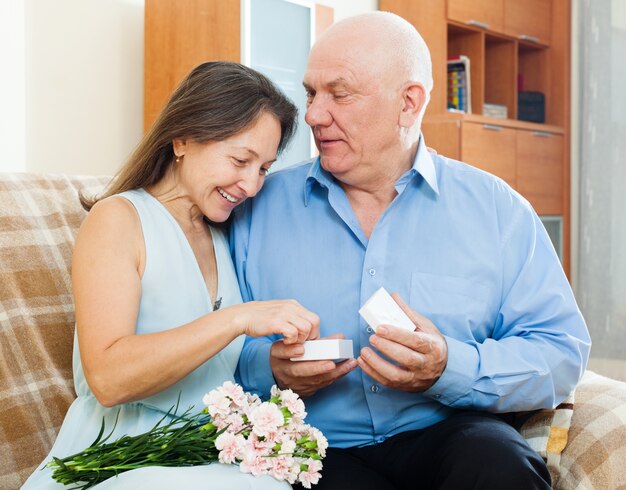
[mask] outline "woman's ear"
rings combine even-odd
[[[422,84],[415,82],[409,82],[404,86],[402,93],[402,109],[400,115],[399,123],[401,127],[412,127],[418,119],[423,110],[426,103],[426,92]]]
[[[187,140],[182,138],[177,138],[172,141],[173,146],[173,150],[176,157],[180,157],[184,156],[187,150]]]

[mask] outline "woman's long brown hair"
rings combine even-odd
[[[173,140],[177,138],[191,139],[200,143],[223,140],[238,133],[254,123],[262,113],[272,114],[280,121],[281,135],[278,152],[283,150],[295,132],[297,108],[267,77],[252,69],[237,63],[217,61],[203,63],[192,70],[173,93],[150,130],[144,137],[129,159],[114,177],[102,195],[90,198],[80,195],[81,204],[88,211],[98,200],[129,190],[148,187],[162,179],[174,161]]]

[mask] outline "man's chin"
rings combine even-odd
[[[343,158],[335,156],[323,155],[323,153],[320,157],[320,163],[322,168],[326,171],[333,174],[339,174],[345,172],[348,168],[348,163]]]

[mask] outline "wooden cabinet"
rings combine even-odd
[[[486,29],[502,31],[504,22],[504,0],[447,0],[447,15],[448,19]]]
[[[571,3],[566,0],[379,0],[380,9],[396,13],[411,22],[420,32],[431,50],[434,87],[422,127],[427,144],[442,154],[469,163],[501,177],[527,198],[539,214],[562,220],[562,258],[565,271],[569,272],[569,210],[570,40]],[[471,114],[450,112],[447,107],[447,58],[464,55],[470,59]],[[519,120],[518,94],[519,90],[541,92],[545,100],[545,123],[533,123]],[[507,119],[499,119],[483,116],[485,102],[506,106]]]
[[[531,202],[538,213],[544,215],[562,215],[564,210],[563,198],[565,193],[563,172],[563,136],[543,131],[517,131],[516,140],[516,155],[519,162],[516,171],[516,189]]]
[[[551,12],[552,0],[504,0],[504,32],[520,39],[532,42],[546,44],[550,44],[551,40]]]
[[[240,27],[241,21],[240,0],[195,0],[191,1],[167,0],[145,0],[144,45],[144,129],[149,128],[173,90],[192,68],[205,61],[214,60],[240,61]]]
[[[550,41],[551,25],[551,14],[552,0],[447,0],[447,20],[495,32],[504,33],[523,40],[548,45]]]
[[[526,197],[540,215],[560,216],[564,215],[567,177],[564,166],[564,137],[561,129],[552,127],[547,131],[538,131],[531,127],[519,128],[484,122],[484,118],[474,118],[474,120],[439,121],[425,120],[422,128],[427,144],[446,156],[470,164],[500,177]]]
[[[492,124],[462,123],[461,128],[461,140],[463,144],[461,148],[460,160],[499,176],[512,186],[516,186],[516,130]]]

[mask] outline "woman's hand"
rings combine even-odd
[[[254,301],[230,307],[236,311],[233,320],[240,329],[243,334],[254,337],[269,336],[275,334],[283,335],[285,344],[301,343],[306,340],[317,339],[319,335],[319,317],[302,306],[295,300],[274,300],[272,301]]]

